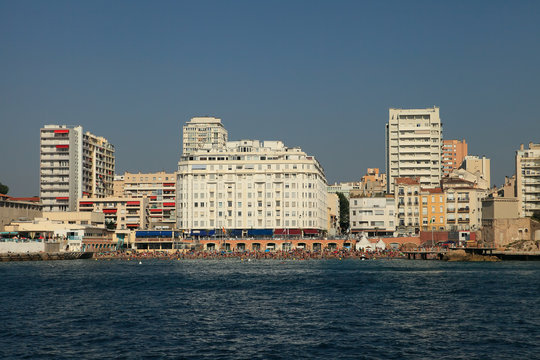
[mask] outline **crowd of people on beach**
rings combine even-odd
[[[288,260],[336,259],[340,260],[349,259],[378,259],[382,258],[386,259],[403,258],[405,257],[402,252],[395,250],[389,250],[367,251],[343,249],[336,250],[313,251],[301,249],[293,249],[295,250],[259,251],[198,251],[194,250],[169,252],[165,251],[151,251],[141,252],[125,250],[121,251],[103,252],[94,254],[95,259],[111,259],[132,260],[155,259],[169,260],[218,259],[262,260],[263,259]]]

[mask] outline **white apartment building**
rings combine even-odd
[[[112,195],[115,164],[114,146],[108,142],[106,138],[96,136],[88,132],[84,133],[82,126],[46,125],[40,131],[40,196],[42,200],[44,211],[75,211],[77,207],[77,200],[83,196],[100,198]]]
[[[393,196],[367,197],[357,197],[352,196],[349,203],[350,220],[351,233],[358,233],[362,232],[366,233],[370,236],[383,235],[393,235],[396,229],[396,204]]]
[[[198,151],[206,145],[209,145],[214,148],[223,148],[228,140],[228,133],[221,122],[221,119],[210,117],[194,117],[183,126],[183,148],[182,146],[183,155],[186,155]]]
[[[182,156],[178,164],[177,183],[177,227],[193,234],[202,234],[224,231],[230,235],[238,236],[285,234],[294,235],[319,234],[327,229],[328,217],[326,180],[323,168],[314,157],[308,155],[299,148],[288,148],[280,141],[241,140],[227,142],[223,148],[216,148],[209,145],[198,151]]]
[[[115,180],[115,187],[117,192],[121,192],[119,196],[134,198],[147,198],[149,202],[148,204],[149,216],[149,228],[162,230],[167,229],[174,229],[176,222],[176,174],[163,172],[149,173],[132,173],[126,172],[123,176],[119,176]]]
[[[387,193],[393,192],[394,179],[400,177],[419,177],[421,187],[432,188],[439,186],[442,170],[441,160],[442,156],[442,126],[438,107],[423,109],[389,109],[389,121],[386,125],[386,157]]]
[[[520,148],[516,153],[516,196],[519,202],[520,217],[527,217],[531,216],[536,212],[540,212],[540,144],[535,144],[531,142],[528,149],[525,149],[523,144],[521,144]]]

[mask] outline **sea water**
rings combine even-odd
[[[221,260],[186,260],[98,261],[92,260],[0,263],[0,358],[57,359],[136,358],[177,359],[535,359],[540,358],[540,262],[450,263],[435,261],[390,260],[318,260],[298,261],[225,259]]]

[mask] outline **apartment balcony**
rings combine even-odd
[[[470,220],[468,219],[458,219],[458,224],[469,224]]]
[[[451,212],[452,213],[456,211],[456,209],[452,207],[453,208],[447,208],[447,212]]]
[[[465,208],[458,208],[458,213],[467,213],[471,210],[467,207]]]
[[[458,202],[463,203],[469,202],[470,200],[471,199],[467,197],[465,198],[458,198]]]

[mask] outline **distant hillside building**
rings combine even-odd
[[[442,126],[438,107],[422,109],[389,109],[389,120],[386,126],[386,158],[387,192],[391,193],[394,188],[394,179],[401,177],[419,177],[419,185],[426,188],[433,188],[439,186],[442,172],[441,158],[442,154]]]
[[[83,131],[82,126],[46,125],[40,131],[40,197],[42,201],[44,211],[75,211],[77,207],[77,200],[85,196],[90,197],[101,198],[113,195],[113,182],[115,167],[115,150],[113,145],[109,143],[107,139]]]

